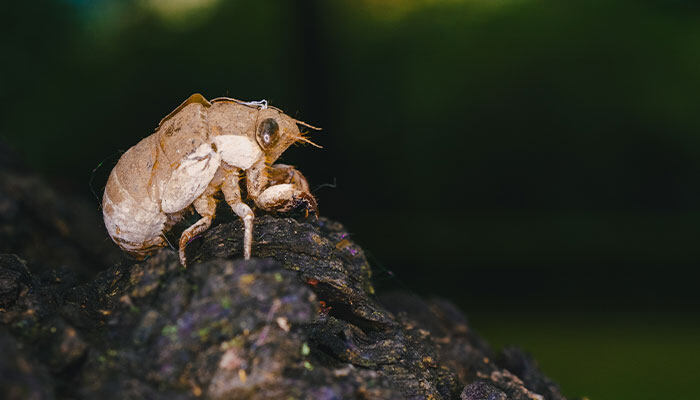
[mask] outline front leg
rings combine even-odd
[[[251,180],[249,174],[249,193],[254,200],[257,206],[268,211],[287,212],[303,208],[307,217],[310,212],[318,216],[317,204],[315,199],[310,193],[308,183],[303,175],[297,170],[290,166],[282,164],[276,164],[269,168],[265,178],[268,185],[263,191],[255,186],[256,192],[250,190]]]
[[[292,166],[284,164],[274,164],[270,169],[269,175],[270,181],[270,186],[280,184],[292,184],[299,190],[310,193],[308,182],[301,172],[296,169]]]

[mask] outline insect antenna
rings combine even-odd
[[[304,142],[310,144],[315,147],[320,148],[324,147],[313,142],[307,137],[308,131],[300,132],[300,135],[295,137],[298,142]],[[322,128],[314,126],[305,122],[295,119],[293,119],[296,124],[310,129],[318,131],[322,130]]]
[[[295,123],[302,126],[315,130],[320,131],[322,130],[322,128],[314,126],[305,122],[300,120],[294,119]]]
[[[310,144],[315,147],[319,148],[323,148],[324,147],[313,142],[304,136],[302,134],[301,136],[297,136],[295,137],[297,142],[302,142]]]

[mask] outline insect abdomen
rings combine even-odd
[[[156,179],[158,152],[155,141],[155,135],[150,135],[124,153],[111,173],[108,180],[103,198],[103,215],[105,224],[112,239],[123,249],[135,255],[143,255],[155,247],[161,247],[165,244],[162,235],[167,218],[165,214],[161,211],[159,199],[151,197],[157,192],[158,183]]]

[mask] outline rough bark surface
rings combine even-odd
[[[538,370],[534,361],[517,349],[508,348],[496,355],[472,330],[463,314],[446,300],[435,299],[424,300],[406,293],[375,294],[371,279],[371,269],[363,253],[340,224],[323,218],[304,220],[262,215],[255,220],[253,260],[241,261],[243,224],[233,218],[219,223],[188,246],[189,269],[180,267],[176,251],[164,249],[144,261],[116,261],[113,252],[84,245],[106,236],[101,226],[71,230],[82,222],[72,219],[65,230],[54,223],[51,216],[62,218],[61,204],[67,204],[38,179],[2,164],[0,188],[5,196],[0,201],[0,241],[6,243],[0,262],[0,391],[6,399],[96,398],[107,399],[141,398],[158,399],[462,399],[466,400],[537,399],[564,399],[556,386]],[[70,257],[52,257],[51,240]],[[32,199],[31,184],[45,188],[41,199]],[[96,277],[84,278],[90,268],[101,271]],[[17,224],[28,220],[33,221],[28,229]]]

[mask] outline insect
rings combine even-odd
[[[318,147],[300,132],[299,126],[317,130],[318,128],[292,118],[276,108],[267,106],[267,101],[247,102],[223,97],[209,101],[199,94],[194,94],[161,121],[155,132],[125,152],[111,172],[105,188],[102,205],[104,222],[111,239],[125,251],[139,259],[168,244],[165,234],[194,208],[201,218],[182,232],[179,242],[179,255],[182,265],[186,266],[185,248],[188,242],[211,226],[215,215],[216,204],[215,195],[222,191],[224,199],[244,224],[243,258],[249,259],[251,255],[254,212],[242,197],[239,182],[244,176],[247,196],[257,208],[267,211],[284,212],[300,209],[317,215],[317,203],[304,176],[292,166],[272,163],[294,142],[306,142]]]

